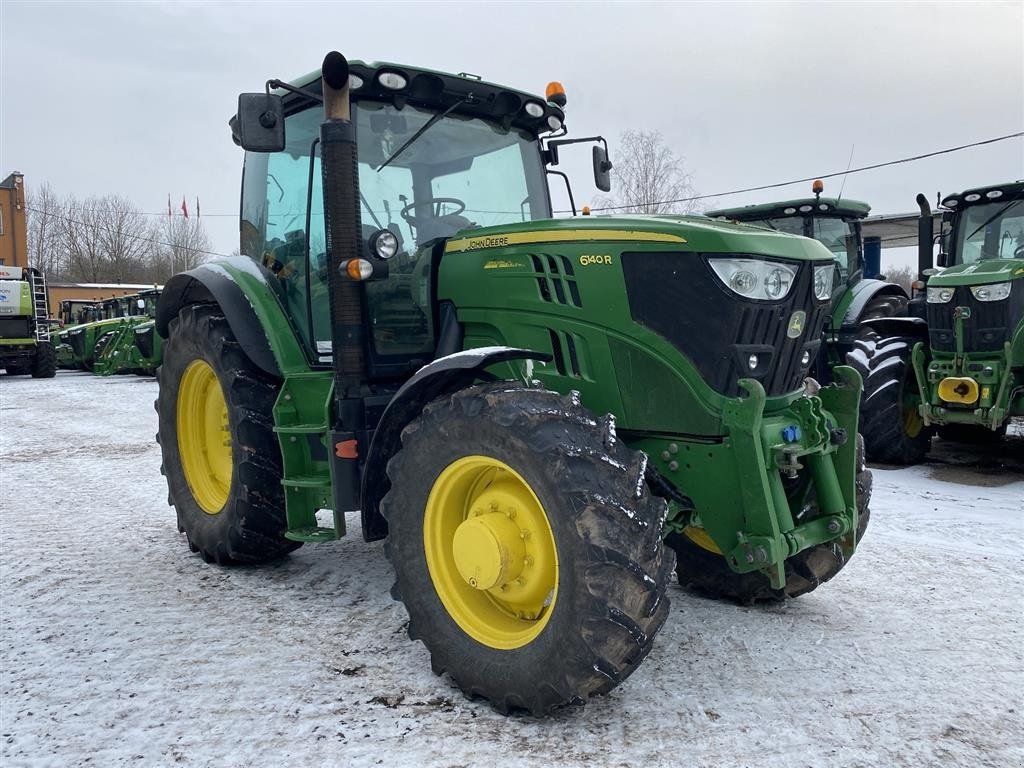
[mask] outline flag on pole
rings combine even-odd
[[[172,217],[172,210],[171,197],[169,193],[168,192],[167,210],[167,214],[169,218]]]
[[[189,216],[186,201],[184,195],[181,206],[181,210],[185,218],[189,218]]]
[[[200,201],[197,195],[195,210],[197,219],[201,217],[200,208]]]

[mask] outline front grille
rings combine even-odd
[[[810,264],[787,262],[799,267],[795,283],[786,297],[777,302],[747,300],[732,292],[717,279],[703,253],[624,253],[622,259],[630,310],[634,320],[663,337],[692,362],[706,382],[716,391],[727,396],[739,396],[738,379],[750,377],[761,382],[770,397],[797,391],[818,355],[829,304],[814,299]],[[795,339],[788,338],[787,331],[792,315],[800,309],[806,313],[803,332]],[[751,370],[749,363],[752,355],[757,355],[757,366]]]
[[[78,332],[72,332],[67,335],[67,340],[73,351],[75,356],[80,358],[85,356],[85,331],[80,331]]]
[[[21,316],[17,317],[0,317],[0,338],[12,339],[17,338],[33,338],[34,334],[31,328],[31,324],[28,317]]]
[[[144,357],[151,357],[153,353],[153,326],[147,326],[146,328],[136,330],[134,336],[135,344],[141,352]]]
[[[1007,299],[993,302],[981,302],[976,299],[968,286],[957,286],[953,297],[949,302],[941,304],[931,303],[927,304],[927,316],[931,347],[938,351],[955,352],[954,315],[956,306],[970,308],[970,317],[963,320],[964,350],[970,352],[1000,352],[1006,342],[1010,342],[1017,326],[1024,318],[1024,281],[1016,280]]]

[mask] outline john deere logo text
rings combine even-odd
[[[792,314],[788,325],[787,336],[792,339],[796,339],[801,335],[804,328],[806,317],[806,313],[803,311],[797,311]]]
[[[467,249],[470,250],[484,248],[502,247],[509,245],[509,240],[508,236],[500,236],[496,237],[471,238],[468,240]]]
[[[612,259],[611,255],[590,255],[584,254],[579,257],[579,263],[584,266],[600,264],[609,265],[612,263]]]

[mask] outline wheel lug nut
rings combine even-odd
[[[527,555],[524,559],[524,564],[527,566],[532,566],[534,562],[534,560],[531,556]]]
[[[499,511],[498,503],[494,502],[489,503],[489,508],[491,512],[495,512]]]
[[[520,587],[521,587],[525,586],[526,582],[524,578],[520,577],[515,580],[515,584]]]
[[[530,538],[530,532],[527,530],[521,530],[520,535],[520,537],[524,540],[526,540]]]

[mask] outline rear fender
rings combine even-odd
[[[916,317],[893,317],[889,318],[881,318],[864,321],[862,325],[873,330],[883,337],[899,337],[922,341],[928,341],[928,327],[926,321]]]
[[[874,279],[862,279],[849,288],[852,295],[851,301],[842,317],[840,330],[856,332],[862,317],[869,303],[877,296],[889,295],[900,296],[908,298],[902,287],[896,284]]]
[[[445,394],[455,392],[480,380],[495,380],[495,376],[486,370],[490,366],[514,360],[549,362],[552,358],[551,354],[510,347],[493,346],[462,351],[438,359],[423,367],[399,389],[386,408],[375,430],[364,466],[361,494],[361,511],[363,535],[366,542],[381,539],[387,535],[387,524],[379,510],[380,501],[391,487],[386,472],[388,462],[401,446],[401,432],[420,412],[426,404]]]

